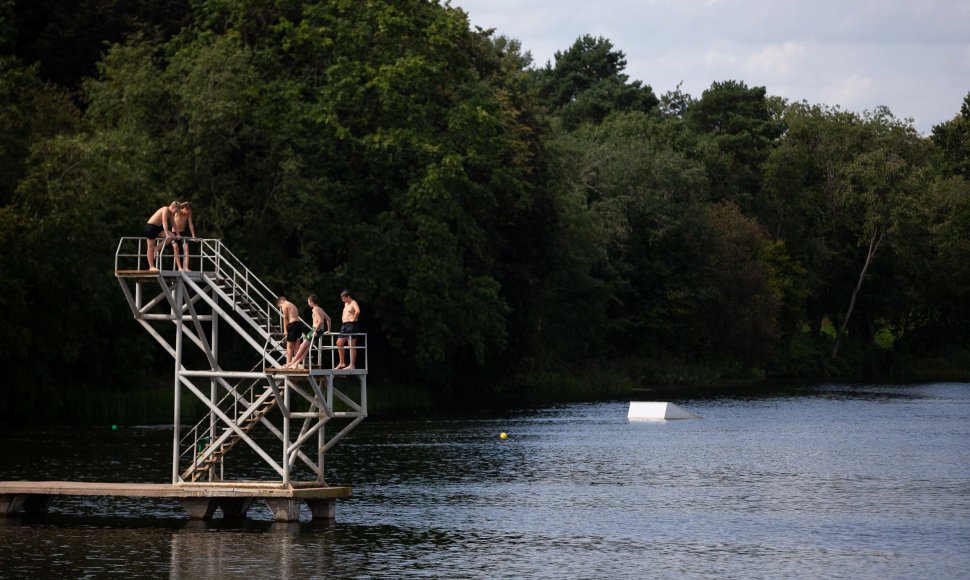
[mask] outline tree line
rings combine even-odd
[[[1,0],[0,9],[0,357],[9,377],[2,388],[15,403],[7,409],[30,414],[57,402],[64,389],[120,389],[170,374],[170,362],[133,320],[111,271],[119,237],[139,234],[151,210],[173,199],[192,200],[199,234],[221,239],[273,288],[295,297],[316,293],[336,311],[340,288],[351,288],[364,309],[375,375],[396,388],[426,387],[439,401],[460,402],[578,377],[592,388],[606,377],[620,377],[629,384],[710,382],[764,378],[908,378],[964,375],[970,367],[970,184],[970,93],[954,117],[925,136],[886,108],[854,113],[836,106],[787,101],[736,79],[716,82],[696,98],[677,89],[661,95],[625,74],[626,56],[606,38],[583,35],[546,65],[536,65],[518,41],[471,26],[461,9],[423,0],[384,2],[285,0],[83,0],[70,6],[51,0]]]

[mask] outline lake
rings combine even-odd
[[[268,508],[257,502],[246,522],[189,522],[176,501],[133,498],[55,498],[46,518],[0,518],[0,577],[192,576],[211,578],[243,575],[256,577],[633,578],[656,577],[968,578],[970,567],[970,384],[943,383],[914,385],[826,385],[780,388],[737,395],[693,394],[673,401],[703,419],[668,421],[627,421],[628,401],[569,404],[466,417],[381,421],[368,419],[326,456],[328,483],[353,486],[354,497],[338,502],[335,523],[274,524]],[[0,479],[167,482],[171,472],[171,427],[76,428],[7,426],[1,429]],[[254,463],[252,476],[265,473]]]

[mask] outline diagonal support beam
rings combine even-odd
[[[185,282],[194,290],[199,293],[203,300],[215,311],[231,326],[236,330],[242,338],[268,362],[275,367],[280,367],[278,363],[264,352],[264,347],[256,342],[249,333],[242,329],[222,307],[218,302],[206,294],[202,288],[192,280],[186,277]]]
[[[212,413],[216,415],[228,428],[244,442],[248,444],[262,459],[280,475],[283,476],[284,470],[259,444],[254,441],[232,420],[216,406],[208,400],[208,397],[198,390],[191,381],[184,377],[179,377],[181,382],[198,398],[205,403]],[[229,438],[230,435],[228,431],[218,438],[218,444],[210,444],[210,455],[212,450],[217,448]],[[254,406],[246,411],[239,419],[241,421],[249,417],[256,408],[255,403]]]

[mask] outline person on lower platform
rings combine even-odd
[[[292,303],[287,300],[285,296],[279,295],[277,301],[277,305],[280,309],[286,344],[286,367],[294,360],[298,346],[297,345],[302,336],[302,324],[299,319],[299,315],[297,307]]]
[[[189,250],[188,239],[196,237],[194,225],[192,221],[192,203],[187,201],[179,204],[178,209],[173,216],[173,231],[175,238],[173,245],[176,263],[179,271],[190,271],[189,264]],[[180,260],[179,249],[180,242],[182,246],[183,254]]]
[[[356,360],[357,352],[356,348],[357,340],[357,335],[360,331],[359,321],[360,313],[360,308],[356,300],[353,299],[348,290],[343,290],[341,294],[341,299],[344,303],[342,315],[342,324],[340,330],[340,336],[337,341],[337,350],[339,358],[339,364],[335,369],[339,370],[343,369],[352,370],[356,369]],[[345,361],[344,346],[349,344],[350,348],[350,362],[348,366]]]
[[[314,295],[310,295],[307,299],[307,304],[312,308],[312,320],[313,328],[304,335],[301,343],[292,361],[287,364],[284,368],[296,368],[302,363],[314,340],[325,332],[330,332],[332,322],[330,317],[319,304],[318,296]]]
[[[147,240],[147,250],[146,255],[149,271],[157,272],[156,261],[155,263],[157,238],[164,236],[163,245],[173,238],[172,227],[174,214],[178,209],[179,205],[179,201],[172,201],[169,205],[158,208],[154,214],[149,218],[145,226],[145,236]]]

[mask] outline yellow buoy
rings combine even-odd
[[[506,439],[508,437],[507,433],[503,432],[498,436],[502,439]]]

